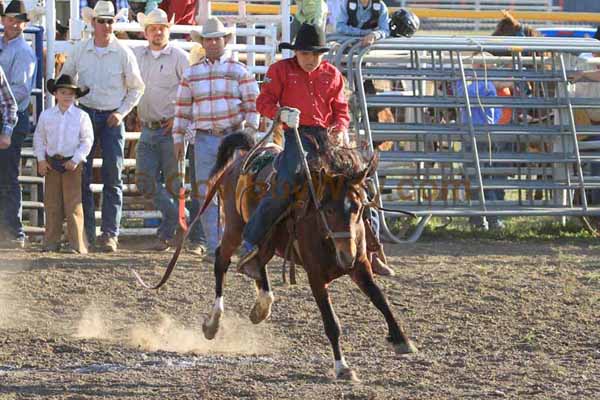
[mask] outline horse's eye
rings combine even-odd
[[[329,208],[325,209],[325,212],[327,216],[333,216],[334,214],[334,212],[333,208]]]

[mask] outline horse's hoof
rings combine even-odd
[[[259,290],[258,296],[252,309],[249,317],[252,323],[257,324],[263,321],[269,317],[271,313],[271,306],[274,301],[274,297],[271,291],[267,292]]]
[[[404,342],[397,344],[393,345],[394,349],[397,354],[409,354],[418,353],[418,350],[414,344],[409,340],[408,342]]]
[[[271,309],[270,304],[267,308],[262,306],[257,302],[253,307],[249,316],[250,319],[253,324],[258,324],[265,320],[269,317],[271,313]]]
[[[360,380],[352,369],[348,368],[342,368],[336,375],[336,379],[341,380],[343,380],[351,382],[356,382],[356,383],[360,382]]]
[[[214,319],[211,324],[211,322],[212,318],[206,318],[203,323],[202,326],[203,333],[206,339],[210,340],[214,339],[219,329],[219,319]]]

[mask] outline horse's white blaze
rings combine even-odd
[[[335,363],[335,368],[336,376],[340,374],[343,370],[345,370],[349,369],[349,367],[345,360],[346,359],[342,356],[340,360],[336,360]]]

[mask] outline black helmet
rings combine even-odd
[[[420,21],[417,15],[405,8],[401,8],[393,13],[390,20],[390,30],[391,36],[396,37],[404,36],[409,37],[415,34],[418,30],[420,26]]]

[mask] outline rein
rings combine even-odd
[[[336,261],[338,265],[342,265],[339,253],[335,244],[334,239],[339,238],[351,238],[351,232],[333,232],[329,226],[326,219],[316,192],[310,171],[306,157],[306,151],[305,153],[297,126],[293,127],[294,137],[300,154],[300,158],[302,169],[309,187],[310,194],[320,217],[319,219],[321,222],[325,231],[325,238],[331,240],[336,251],[335,252]]]
[[[204,203],[194,217],[187,230],[182,229],[182,227],[178,226],[176,237],[181,238],[178,242],[176,249],[159,283],[153,286],[146,283],[141,277],[135,269],[131,269],[138,282],[142,286],[147,289],[158,289],[166,283],[175,267],[184,244],[192,230],[192,229],[209,205],[212,199],[215,195],[220,184],[223,178],[231,169],[234,164],[231,162],[225,167],[219,173],[211,178],[208,183],[208,189]]]

